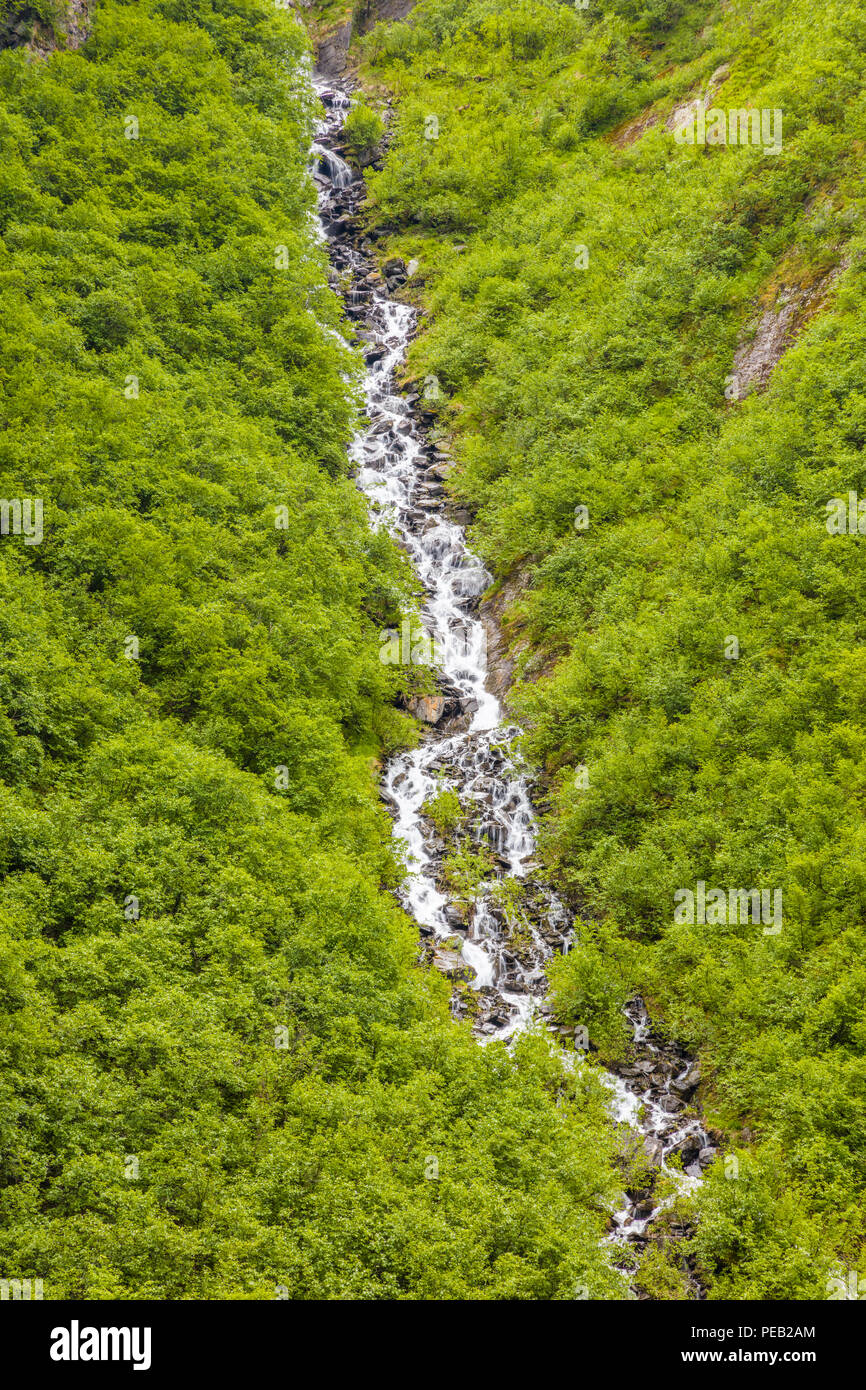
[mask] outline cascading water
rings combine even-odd
[[[359,486],[369,500],[373,526],[387,525],[408,553],[427,595],[421,614],[427,650],[435,653],[441,694],[428,703],[427,717],[435,727],[417,749],[394,756],[385,769],[381,792],[394,817],[394,833],[405,845],[408,871],[402,901],[432,949],[432,963],[448,975],[471,981],[474,1025],[480,1040],[509,1039],[535,1019],[548,1020],[545,965],[554,950],[568,950],[571,918],[554,893],[534,876],[535,816],[514,745],[519,730],[503,722],[499,700],[486,686],[486,633],[478,614],[478,600],[492,579],[466,545],[463,529],[444,514],[443,463],[421,428],[418,397],[397,395],[394,372],[403,360],[416,323],[414,308],[394,298],[364,246],[357,245],[353,219],[365,188],[331,145],[336,144],[350,103],[348,92],[315,78],[325,111],[312,152],[321,227],[334,268],[343,278],[347,314],[354,319],[365,350],[366,424],[350,446]],[[650,1162],[663,1169],[670,1154],[679,1153],[689,1182],[695,1182],[714,1151],[698,1120],[683,1113],[698,1080],[695,1066],[678,1051],[654,1039],[643,1003],[634,1000],[628,1009],[637,1060],[608,1075],[614,1117],[639,1131]],[[468,909],[458,910],[441,874],[445,846],[425,809],[441,791],[456,790],[475,844],[489,850],[494,868]],[[611,1242],[641,1244],[659,1208],[647,1192],[624,1195],[621,1208],[612,1214]]]

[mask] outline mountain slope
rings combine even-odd
[[[393,706],[398,675],[379,661],[381,629],[397,624],[412,584],[393,545],[372,533],[346,463],[358,362],[331,331],[341,318],[311,221],[315,193],[306,171],[313,123],[305,36],[291,14],[260,0],[106,0],[89,8],[90,36],[78,50],[63,44],[63,6],[39,6],[41,40],[0,51],[0,274],[4,307],[0,489],[3,499],[0,695],[2,1089],[0,1103],[0,1277],[44,1279],[44,1298],[571,1298],[579,1282],[601,1298],[621,1291],[598,1247],[615,1180],[615,1148],[599,1091],[566,1084],[541,1043],[483,1049],[450,1018],[446,983],[417,967],[417,936],[391,895],[399,872],[376,786],[378,757],[411,734]]]
[[[700,1196],[696,1255],[714,1298],[825,1298],[841,1268],[863,1267],[866,1108],[863,829],[866,596],[856,502],[864,493],[863,141],[865,8],[852,0],[817,15],[808,4],[653,4],[622,0],[601,9],[514,0],[423,0],[405,23],[375,28],[359,52],[370,93],[394,91],[399,111],[386,168],[371,178],[372,216],[389,235],[388,248],[420,262],[413,290],[428,314],[411,363],[416,376],[435,377],[445,397],[439,423],[460,462],[450,486],[476,518],[471,540],[498,578],[519,663],[513,705],[530,727],[527,748],[546,778],[545,861],[585,921],[580,946],[561,963],[553,983],[563,1018],[582,1022],[607,1056],[621,1049],[620,1003],[639,988],[660,1020],[703,1059],[702,1105],[726,1141]],[[781,919],[739,920],[739,888],[781,904]],[[688,896],[716,889],[725,908],[688,920]],[[677,131],[721,126],[738,142],[691,144]],[[651,1257],[659,1289],[671,1287],[658,1251]]]

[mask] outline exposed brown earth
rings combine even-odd
[[[624,148],[636,142],[649,130],[662,123],[667,131],[673,132],[701,107],[707,109],[729,75],[729,68],[723,65],[712,74],[703,92],[697,92],[684,103],[667,112],[663,104],[654,105],[614,130],[609,138],[612,144],[619,148]]]

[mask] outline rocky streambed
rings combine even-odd
[[[395,836],[404,843],[408,871],[401,901],[418,926],[422,955],[453,982],[453,1012],[470,1018],[480,1041],[505,1040],[535,1022],[554,1030],[572,1057],[593,1042],[571,1028],[555,1028],[546,1002],[548,960],[572,943],[572,916],[536,869],[536,826],[529,779],[515,746],[520,730],[507,719],[488,673],[488,634],[478,604],[493,579],[466,545],[463,514],[449,507],[444,484],[454,463],[434,437],[436,382],[402,395],[396,378],[417,325],[417,313],[402,294],[416,267],[377,255],[376,238],[359,211],[365,192],[362,177],[348,164],[341,142],[342,124],[351,103],[351,81],[314,80],[324,110],[311,158],[318,189],[320,228],[329,248],[331,283],[341,294],[364,351],[366,420],[350,448],[359,487],[368,499],[373,527],[387,526],[407,552],[425,589],[419,627],[393,635],[394,660],[432,660],[436,674],[435,693],[415,697],[408,703],[428,729],[418,748],[393,756],[384,771],[380,793],[393,815]],[[680,1188],[698,1182],[716,1149],[693,1104],[700,1077],[697,1065],[674,1045],[655,1035],[641,1000],[635,998],[626,1009],[633,1041],[618,1068],[603,1074],[611,1092],[612,1115],[623,1126],[624,1144],[642,1149],[650,1174],[642,1188],[629,1190],[611,1216],[610,1243],[640,1248],[667,1226],[667,1236],[685,1233],[671,1224],[655,1192],[655,1175],[678,1161]],[[692,1296],[702,1296],[692,1280]]]

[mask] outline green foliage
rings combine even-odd
[[[548,973],[553,1001],[558,1015],[569,1024],[581,1025],[587,1029],[591,1045],[609,1057],[622,1059],[627,1030],[623,1010],[631,992],[626,959],[630,953],[613,932],[601,925],[575,919],[573,945],[566,955],[555,957],[550,963]]]
[[[128,301],[109,291],[97,291],[84,300],[77,316],[77,322],[83,333],[85,346],[96,351],[109,350],[125,346],[133,331],[136,317],[133,307]]]
[[[563,1015],[606,1030],[625,980],[643,991],[668,1028],[702,1054],[709,1119],[774,1156],[780,1189],[795,1191],[808,1256],[795,1253],[785,1232],[794,1208],[769,1188],[760,1199],[765,1254],[714,1239],[724,1220],[736,1225],[743,1190],[732,1182],[708,1188],[700,1254],[715,1297],[810,1298],[832,1260],[855,1265],[864,1238],[866,1125],[862,958],[866,947],[862,804],[866,773],[863,655],[866,614],[862,537],[827,534],[825,504],[831,497],[866,496],[866,354],[862,166],[866,108],[861,56],[866,28],[863,0],[849,0],[818,22],[806,1],[725,6],[623,3],[580,10],[519,0],[423,0],[405,25],[371,34],[367,51],[377,79],[398,91],[397,139],[383,172],[370,177],[377,215],[395,232],[394,251],[422,260],[429,320],[413,346],[413,372],[435,376],[450,399],[439,414],[462,464],[449,481],[476,517],[471,540],[498,578],[522,577],[509,618],[522,652],[514,704],[528,726],[527,752],[542,771],[550,801],[541,846],[551,874],[588,922],[604,923],[604,943],[588,938],[552,974]],[[714,104],[783,111],[783,148],[681,146],[667,125],[673,109],[704,91],[715,73]],[[771,936],[754,924],[676,924],[673,894],[698,883],[782,890],[783,931]],[[732,404],[724,397],[737,346],[794,289],[794,333],[766,388]],[[425,135],[425,113],[437,113],[438,140]],[[588,508],[589,527],[574,526],[577,507]]]
[[[649,1244],[642,1255],[635,1285],[641,1296],[657,1301],[683,1301],[689,1297],[683,1270],[679,1267],[678,1260],[681,1256],[682,1247],[679,1243]]]
[[[443,788],[421,808],[423,813],[431,819],[441,835],[452,835],[466,819],[456,790]]]
[[[443,871],[454,904],[465,912],[478,897],[483,883],[492,876],[494,866],[491,852],[484,847],[474,847],[471,839],[463,838],[444,860]]]
[[[376,762],[403,734],[394,703],[400,671],[378,661],[381,629],[396,625],[414,587],[391,541],[371,533],[346,460],[358,363],[332,332],[340,316],[309,221],[315,195],[306,171],[312,124],[303,33],[292,16],[261,0],[101,0],[86,47],[35,61],[21,51],[0,53],[0,286],[3,298],[1,496],[43,499],[45,537],[35,545],[16,533],[0,536],[0,1056],[0,1274],[45,1279],[45,1298],[272,1298],[281,1286],[294,1298],[570,1298],[581,1281],[600,1299],[622,1292],[598,1244],[614,1186],[612,1144],[601,1094],[573,1087],[541,1037],[483,1049],[450,1018],[447,983],[416,965],[418,938],[391,895],[398,878],[388,819],[376,796]]]
[[[352,107],[346,117],[343,128],[343,135],[350,152],[356,156],[362,156],[371,152],[381,139],[384,133],[384,127],[381,117],[364,100],[359,100]]]
[[[822,1220],[808,1214],[804,1190],[791,1187],[781,1153],[766,1149],[754,1155],[740,1152],[737,1177],[726,1177],[719,1161],[708,1174],[700,1205],[701,1217],[693,1244],[700,1269],[715,1277],[714,1291],[717,1298],[799,1300],[826,1299],[834,1267],[827,1248],[827,1235]],[[845,1234],[831,1217],[831,1236],[844,1242]]]

